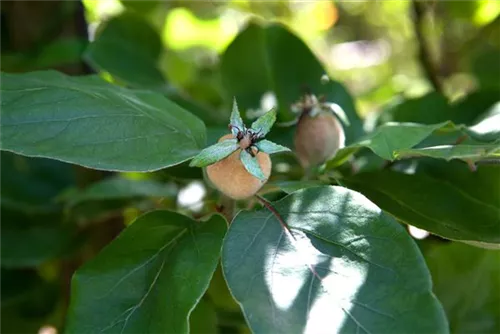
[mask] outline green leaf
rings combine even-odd
[[[242,163],[246,170],[251,174],[257,178],[263,181],[267,180],[261,169],[258,160],[245,150],[241,150],[240,157]]]
[[[234,99],[233,102],[232,112],[230,118],[230,125],[232,126],[231,130],[233,135],[235,136],[237,135],[239,131],[244,131],[246,127],[245,126],[241,117],[239,111],[237,104],[236,99]]]
[[[495,105],[498,106],[498,102],[500,102],[500,88],[497,89],[481,90],[473,92],[452,104],[448,119],[457,124],[462,124],[469,125],[474,124],[477,120],[485,115],[489,110],[494,109]]]
[[[197,222],[177,213],[165,211],[154,211],[139,217],[95,258],[76,271],[72,281],[72,297],[68,316],[67,333],[188,333],[188,318],[207,288],[218,262],[222,241],[226,227],[224,219],[217,214],[204,222]]]
[[[355,153],[360,149],[365,147],[368,148],[381,157],[387,160],[396,160],[395,151],[410,148],[416,145],[429,136],[435,131],[439,129],[445,130],[455,128],[451,121],[437,124],[426,125],[411,123],[388,123],[381,126],[372,133],[366,136],[359,141],[339,150],[336,154],[326,165],[331,168],[339,165],[348,159],[349,156]]]
[[[239,149],[239,145],[237,139],[228,139],[223,141],[216,144],[210,146],[201,151],[196,157],[194,157],[190,164],[191,167],[204,167],[213,164],[218,161],[219,161],[228,156],[232,153]]]
[[[387,170],[377,172],[363,173],[341,180],[342,184],[363,194],[383,209],[404,222],[452,240],[478,241],[493,243],[500,243],[500,208],[490,202],[476,197],[468,192],[468,188],[448,181],[444,178],[433,178],[422,173],[410,175]],[[482,173],[481,166],[477,172]],[[470,171],[469,174],[476,174]],[[496,172],[500,172],[497,167]]]
[[[56,196],[66,189],[75,185],[76,181],[76,174],[73,166],[53,160],[29,158],[8,152],[1,152],[1,185],[0,190],[2,207],[6,207],[26,213],[45,213],[54,212],[60,209],[55,200]]]
[[[396,122],[405,122],[426,124],[429,125],[444,122],[448,120],[450,108],[447,100],[445,96],[438,92],[432,92],[421,97],[405,100],[400,104],[391,109],[390,112],[392,116],[390,120]]]
[[[500,333],[500,304],[497,299],[500,294],[500,252],[471,247],[460,243],[453,243],[434,247],[424,254],[433,278],[434,291],[443,305],[449,320],[451,333]]]
[[[472,71],[477,78],[481,87],[485,88],[500,89],[500,84],[498,80],[500,73],[500,68],[498,65],[498,58],[500,54],[500,49],[498,46],[494,46],[484,41],[484,46],[478,50],[475,50],[474,54],[471,58],[470,62]],[[498,28],[498,20],[495,20],[491,23]],[[494,32],[491,36],[495,36]]]
[[[98,70],[102,70],[106,71],[129,84],[140,87],[161,88],[166,83],[164,78],[157,66],[158,59],[162,50],[162,45],[161,38],[154,28],[142,16],[129,12],[111,18],[108,22],[104,23],[104,27],[93,43],[91,43],[85,53],[84,57],[89,64]]]
[[[437,124],[427,125],[412,123],[387,123],[379,127],[372,133],[366,136],[359,141],[339,150],[333,158],[327,162],[328,168],[334,168],[347,161],[350,156],[363,148],[368,148],[382,158],[391,161],[416,156],[427,156],[449,160],[453,159],[474,160],[490,157],[497,157],[499,138],[495,136],[497,130],[493,121],[495,114],[475,126],[468,128],[461,125],[456,125],[449,121]],[[456,140],[463,134],[473,135],[473,139],[458,145],[449,145],[450,135]],[[426,139],[432,139],[433,146],[413,148]],[[495,143],[486,144],[481,141],[490,142],[497,139]],[[431,138],[431,134],[436,136]],[[439,145],[441,140],[443,145]]]
[[[490,109],[483,118],[478,121],[477,123],[470,127],[466,130],[469,135],[475,139],[481,141],[500,141],[500,103],[498,103]]]
[[[265,113],[264,115],[260,116],[257,120],[252,123],[251,128],[251,129],[263,136],[267,135],[271,129],[276,120],[276,109],[274,108]]]
[[[221,68],[222,82],[228,94],[237,98],[241,113],[245,116],[248,110],[260,108],[262,97],[267,93],[271,93],[276,96],[278,107],[277,113],[279,122],[287,122],[296,119],[297,115],[291,111],[291,105],[297,101],[304,93],[304,86],[310,87],[311,92],[317,95],[325,95],[327,101],[338,104],[345,112],[349,120],[350,125],[344,124],[348,144],[363,134],[363,128],[361,120],[356,112],[354,102],[344,86],[332,79],[323,85],[321,78],[327,74],[322,65],[306,44],[280,23],[273,23],[267,24],[252,20],[240,33],[227,48],[221,59]]]
[[[498,90],[480,90],[472,93],[457,101],[450,105],[445,96],[437,92],[432,92],[424,96],[412,99],[408,99],[393,107],[384,111],[379,120],[386,122],[391,121],[398,122],[405,122],[418,123],[430,125],[447,121],[451,121],[457,124],[461,124],[470,125],[479,117],[498,101],[498,97],[500,93]]]
[[[152,180],[133,180],[118,176],[114,176],[92,184],[83,190],[74,193],[70,193],[66,196],[65,200],[71,205],[86,201],[97,201],[121,199],[126,199],[136,197],[172,197],[177,194],[176,187],[171,184],[165,184]]]
[[[205,128],[203,123],[197,118],[159,94],[143,91],[134,91],[111,85],[94,76],[71,77],[55,71],[43,71],[24,74],[1,74],[2,84],[2,117],[0,121],[1,138],[1,149],[28,156],[45,157],[77,164],[96,169],[122,171],[152,171],[178,164],[194,157],[205,144]]]
[[[239,212],[231,224],[223,246],[223,271],[232,294],[241,305],[253,333],[317,333],[327,330],[333,333],[448,333],[447,322],[441,306],[433,294],[431,279],[423,258],[418,248],[403,227],[360,194],[341,187],[326,186],[300,190],[272,204],[290,227],[294,240],[285,232],[275,216],[266,209],[252,212],[244,211]]]
[[[68,250],[74,241],[73,232],[69,227],[64,228],[55,224],[51,226],[28,226],[24,227],[20,226],[6,226],[5,221],[4,222],[1,235],[1,255],[2,267],[9,268],[19,268],[36,267],[46,262],[68,254]]]
[[[261,140],[254,145],[261,151],[268,154],[272,154],[282,152],[288,152],[292,151],[288,148],[274,143],[268,140],[264,139],[265,140]]]
[[[471,172],[470,168],[465,163],[458,161],[445,162],[444,160],[438,160],[425,158],[419,160],[415,173],[419,175],[425,175],[442,182],[446,182],[453,185],[462,192],[467,194],[481,202],[494,207],[500,203],[500,166],[496,165],[480,165],[475,172]]]
[[[445,145],[416,149],[396,150],[394,153],[396,159],[404,159],[414,157],[422,157],[424,156],[448,160],[455,159],[460,159],[470,161],[476,161],[487,158],[500,158],[500,143],[496,144],[462,145]]]
[[[309,180],[305,181],[279,181],[266,184],[267,187],[272,188],[277,188],[287,194],[290,194],[298,190],[306,188],[317,187],[325,184],[324,182],[313,180]]]

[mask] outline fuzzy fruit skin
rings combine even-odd
[[[211,182],[223,193],[227,196],[236,200],[246,199],[256,194],[265,183],[271,174],[271,160],[268,154],[259,151],[256,156],[261,169],[266,178],[266,181],[262,181],[250,174],[243,165],[240,159],[240,155],[241,149],[239,149],[227,157],[213,164],[206,167],[207,174]],[[235,138],[231,133],[220,138],[218,142],[228,139]]]
[[[318,116],[312,117],[306,114],[302,115],[297,125],[294,143],[297,156],[302,167],[306,169],[310,167],[320,165],[330,158],[336,153],[338,149],[344,147],[345,143],[345,135],[342,125],[336,117],[330,113],[326,112],[322,112]]]

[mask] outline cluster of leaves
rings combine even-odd
[[[181,166],[180,179],[190,172],[186,162],[203,167],[227,156],[239,148],[235,138],[206,148],[227,131],[227,123],[171,88],[156,64],[159,37],[143,18],[127,13],[110,20],[84,54],[88,62],[126,85],[109,84],[96,75],[73,77],[52,70],[19,74],[1,73],[2,219],[2,263],[3,285],[17,287],[21,278],[32,283],[29,294],[49,291],[52,304],[57,304],[52,289],[42,289],[47,273],[30,269],[63,257],[88,259],[73,276],[65,327],[68,333],[216,332],[224,326],[236,331],[247,325],[255,333],[315,333],[326,328],[332,332],[389,332],[397,333],[498,332],[499,253],[485,248],[500,248],[500,166],[481,164],[486,160],[500,158],[499,89],[479,90],[452,104],[437,92],[386,109],[379,117],[375,130],[367,131],[346,88],[336,80],[321,81],[326,71],[307,46],[283,25],[250,21],[223,54],[220,68],[222,85],[228,96],[235,96],[243,113],[242,119],[235,104],[230,119],[232,135],[244,130],[271,138],[255,141],[258,150],[276,154],[275,161],[292,165],[289,171],[275,173],[263,191],[265,207],[240,210],[230,222],[206,205],[201,215],[182,214],[175,202],[179,175],[176,166]],[[347,145],[328,161],[315,180],[303,181],[293,173],[298,168],[291,149],[294,126],[271,127],[276,119],[283,124],[297,117],[289,107],[298,100],[303,84],[343,109]],[[84,257],[83,235],[93,242],[105,229],[104,224],[89,224],[128,207],[139,208],[130,225],[96,255],[94,249]],[[71,164],[108,172],[149,172],[150,178],[136,180],[116,174],[82,189],[75,189],[75,170]],[[3,297],[2,315],[25,313],[37,307],[28,303],[29,297],[12,288]],[[246,128],[243,122],[251,119],[245,111],[256,107],[267,90],[275,93],[279,105]],[[404,224],[420,227],[439,237],[420,248],[407,232]],[[250,154],[242,149],[244,167],[258,177]],[[481,293],[470,293],[474,287],[485,286]],[[29,191],[36,183],[40,193]],[[147,39],[148,47],[138,48]],[[163,198],[160,203],[148,198]]]

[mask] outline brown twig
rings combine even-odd
[[[413,0],[412,2],[414,30],[417,38],[419,50],[419,59],[424,71],[427,78],[430,82],[435,90],[442,93],[443,91],[441,82],[437,74],[435,64],[433,64],[431,54],[425,39],[423,30],[424,24],[424,18],[426,10],[425,5],[422,1],[417,0]]]

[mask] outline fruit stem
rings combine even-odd
[[[221,194],[220,203],[220,209],[218,210],[226,219],[226,220],[228,227],[231,223],[233,219],[236,206],[235,200],[223,194]]]

